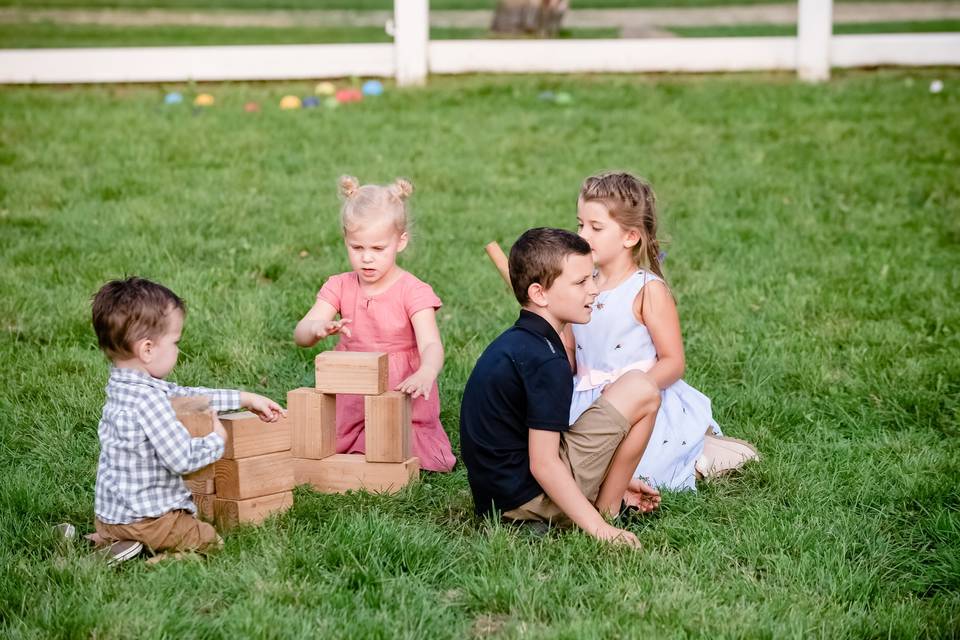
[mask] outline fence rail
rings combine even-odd
[[[362,44],[108,48],[0,50],[0,84],[22,84],[271,80],[361,76],[395,77],[399,85],[423,84],[428,74],[453,74],[477,72],[518,73],[635,72],[717,72],[795,70],[805,81],[827,80],[830,68],[888,65],[919,66],[942,65],[960,66],[960,33],[832,36],[832,0],[799,0],[797,37],[673,38],[598,40],[429,40],[429,16],[427,0],[405,0],[395,3],[395,35],[393,44]]]

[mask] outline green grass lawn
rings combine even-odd
[[[960,20],[941,20],[937,21],[861,23],[841,23],[833,25],[833,34],[838,35],[894,33],[919,33],[956,32],[960,31]],[[686,27],[666,27],[678,36],[689,37],[731,37],[754,36],[795,36],[797,32],[796,25],[740,25],[734,26]]]
[[[0,0],[0,6],[32,8],[113,8],[136,9],[161,8],[243,10],[299,9],[320,10],[326,9],[369,10],[393,10],[393,0]],[[796,0],[574,0],[570,3],[573,9],[612,8],[693,7],[761,4],[795,4]],[[496,0],[431,0],[430,8],[434,10],[460,10],[493,9],[496,5]],[[922,2],[926,0],[879,0],[895,2]],[[870,0],[835,0],[839,2],[862,2]]]
[[[393,42],[382,27],[310,27],[288,28],[252,27],[159,26],[138,27],[93,25],[70,25],[43,22],[35,23],[0,24],[0,48],[102,47],[119,46],[188,46],[213,45],[294,44]],[[487,29],[446,28],[432,27],[430,37],[435,40],[448,39],[479,39],[491,37]],[[560,38],[619,38],[619,30],[614,28],[561,29]]]
[[[128,26],[74,25],[41,22],[31,23],[0,24],[0,48],[118,47],[131,46],[178,46],[392,42],[392,38],[380,27],[311,27],[289,28],[250,27],[162,26],[132,27]],[[834,24],[834,34],[950,32],[960,31],[960,20],[853,24]],[[744,25],[708,27],[667,27],[676,36],[689,37],[796,36],[796,25]],[[434,27],[431,31],[431,39],[480,39],[492,37],[487,29],[446,28]],[[619,30],[615,28],[562,29],[559,38],[620,38]]]
[[[441,638],[486,637],[950,637],[960,629],[960,469],[960,70],[842,72],[824,86],[801,85],[790,75],[433,78],[429,86],[334,110],[278,111],[280,95],[308,92],[310,84],[0,88],[0,466],[0,636],[14,638],[246,637]],[[448,356],[441,383],[443,421],[458,452],[458,405],[468,373],[484,346],[516,317],[517,307],[482,250],[490,239],[505,244],[536,224],[573,227],[577,188],[584,175],[608,168],[625,168],[650,177],[659,194],[668,271],[684,327],[688,382],[712,397],[715,416],[728,434],[755,442],[765,458],[739,476],[705,484],[697,494],[666,494],[660,513],[629,524],[645,545],[641,552],[603,546],[574,531],[536,538],[474,517],[463,465],[448,475],[431,474],[397,496],[323,495],[298,488],[294,509],[262,526],[232,532],[218,557],[150,566],[134,561],[112,571],[77,549],[59,549],[49,527],[64,520],[91,530],[98,422],[107,370],[90,328],[90,297],[105,280],[134,273],[165,282],[190,304],[177,382],[240,387],[282,398],[309,374],[314,351],[295,348],[290,333],[326,276],[348,268],[337,225],[336,176],[348,171],[369,182],[407,176],[416,184],[414,240],[401,264],[433,285],[445,304],[438,317]],[[164,92],[173,89],[215,93],[216,108],[163,107]],[[569,91],[574,102],[566,107],[537,101],[541,90]],[[259,115],[242,112],[248,99],[266,105]],[[928,92],[932,79],[944,80],[943,93]]]

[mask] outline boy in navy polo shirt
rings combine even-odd
[[[478,360],[466,386],[461,407],[461,446],[477,513],[483,516],[496,508],[509,521],[537,521],[567,525],[573,523],[595,538],[640,546],[634,534],[611,525],[605,518],[617,515],[623,503],[649,512],[659,504],[659,494],[640,480],[630,480],[651,433],[661,397],[655,384],[639,371],[629,372],[607,387],[600,398],[571,425],[567,424],[574,382],[570,359],[561,337],[568,323],[588,323],[597,291],[590,248],[586,241],[569,231],[539,227],[525,232],[510,250],[509,271],[515,295],[522,308],[518,322],[492,342]]]

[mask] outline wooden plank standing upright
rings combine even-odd
[[[292,456],[301,458],[321,459],[334,454],[336,443],[336,395],[317,392],[314,388],[305,387],[288,392],[288,419],[291,425],[291,440]]]
[[[403,462],[411,457],[411,399],[406,393],[392,391],[379,395],[365,395],[365,457],[368,462]]]

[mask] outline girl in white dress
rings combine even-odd
[[[757,457],[756,449],[741,441],[722,437],[719,428],[712,416],[710,399],[681,380],[686,365],[676,304],[662,274],[654,193],[647,182],[626,173],[610,173],[586,178],[579,194],[577,220],[579,234],[590,243],[597,270],[596,275],[599,291],[589,324],[572,326],[576,365],[575,389],[571,406],[570,425],[598,398],[605,386],[629,371],[644,371],[661,390],[661,404],[651,436],[634,476],[647,479],[651,485],[669,489],[695,489],[695,477],[726,471]]]

